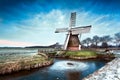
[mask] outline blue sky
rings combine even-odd
[[[53,44],[57,42],[63,44],[66,36],[65,33],[60,33],[58,34],[54,33],[56,28],[61,28],[70,26],[69,25],[70,12],[76,11],[77,13],[77,22],[76,26],[81,26],[92,25],[92,27],[90,33],[83,34],[81,38],[81,40],[86,38],[87,37],[91,37],[95,35],[103,36],[105,35],[109,35],[114,36],[115,33],[120,32],[120,0],[0,0],[0,46],[22,46],[41,45],[48,45]]]

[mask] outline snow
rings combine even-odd
[[[82,80],[120,80],[120,58],[115,58],[115,59],[108,63],[103,67],[97,71],[92,74],[91,74],[87,77]]]

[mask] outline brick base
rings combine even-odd
[[[75,51],[80,50],[82,50],[78,48],[80,47],[68,47],[67,50]]]

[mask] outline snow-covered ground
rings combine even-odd
[[[97,71],[92,74],[91,74],[87,77],[82,80],[120,80],[120,58],[115,58],[115,59],[108,63],[103,67]]]

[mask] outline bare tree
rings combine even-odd
[[[86,41],[87,39],[88,48],[92,40],[90,39],[92,38],[87,38]]]
[[[109,42],[113,39],[108,35],[106,36],[104,36],[100,38],[100,40],[102,43],[102,47],[107,48],[108,46],[108,42]]]
[[[86,44],[88,48],[92,40],[90,39],[92,38],[87,38],[83,40],[82,43],[82,44]]]
[[[96,34],[94,37],[93,35],[92,43],[93,41],[93,45],[94,43],[97,48],[99,41],[100,43],[100,36],[99,38]]]

